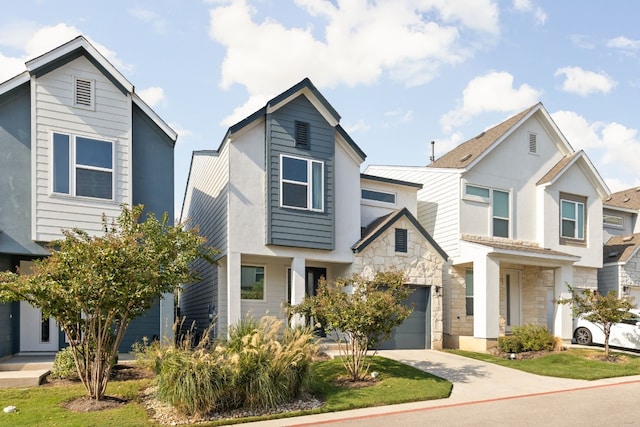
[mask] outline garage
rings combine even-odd
[[[410,316],[401,325],[396,328],[389,339],[379,345],[379,349],[424,349],[431,348],[431,307],[429,299],[431,287],[421,286],[412,286],[413,290],[406,303],[409,306],[413,305],[414,309]]]

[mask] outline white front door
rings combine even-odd
[[[20,353],[39,352],[56,352],[59,348],[59,337],[57,323],[51,318],[43,318],[41,310],[32,306],[24,301],[20,301]]]
[[[510,332],[514,326],[519,326],[521,323],[521,299],[520,276],[518,271],[512,270],[507,270],[504,275],[506,295],[506,331]]]

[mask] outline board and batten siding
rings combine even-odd
[[[122,92],[87,59],[81,56],[39,77],[32,77],[31,88],[34,149],[32,155],[32,172],[33,204],[32,229],[33,239],[37,241],[49,241],[64,237],[59,230],[78,227],[92,234],[101,234],[102,213],[114,218],[120,214],[120,203],[131,204],[131,129],[132,105],[130,97]],[[79,198],[61,195],[52,195],[52,159],[51,152],[53,132],[63,133],[110,141],[114,143],[114,200],[110,201],[83,197]],[[95,109],[91,110],[73,107],[74,77],[86,78],[95,81]]]
[[[220,153],[194,153],[187,191],[181,221],[187,221],[189,227],[198,227],[201,235],[207,238],[207,244],[221,251],[221,257],[225,256],[227,249],[227,215],[229,170],[228,168],[229,144],[224,144]],[[220,319],[224,319],[219,310],[223,308],[218,302],[220,290],[226,290],[226,278],[218,275],[218,267],[203,260],[198,260],[191,266],[200,274],[200,280],[194,283],[184,284],[180,293],[179,304],[181,316],[185,317],[184,327],[190,327],[194,322],[200,332],[209,326],[209,306]]]
[[[267,244],[316,249],[333,250],[335,245],[334,178],[334,165],[336,138],[335,129],[322,116],[303,94],[273,113],[267,114],[266,135],[268,170],[267,189],[267,232],[266,240]],[[282,154],[324,162],[324,212],[318,212],[280,207],[280,158]],[[309,123],[310,135],[308,148],[296,147],[294,141],[295,129],[295,120]]]

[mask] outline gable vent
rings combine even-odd
[[[536,154],[537,152],[537,135],[533,133],[529,133],[529,153]]]
[[[305,122],[297,121],[295,123],[295,146],[309,147],[309,123]]]
[[[93,81],[88,79],[75,78],[75,105],[77,106],[91,108],[93,107]]]

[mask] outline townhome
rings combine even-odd
[[[640,188],[634,187],[614,193],[604,201],[603,220],[604,236],[603,259],[603,267],[598,274],[598,288],[600,293],[605,294],[614,290],[618,296],[632,297],[634,305],[640,303],[640,255],[637,251],[640,247],[640,226],[637,221],[640,208]]]
[[[495,345],[498,337],[510,333],[516,325],[530,324],[547,326],[555,335],[569,341],[572,337],[572,315],[569,306],[555,304],[558,297],[569,297],[567,283],[577,288],[597,289],[597,271],[602,265],[602,200],[608,197],[609,190],[585,153],[573,149],[541,103],[537,104],[459,145],[426,167],[371,166],[366,169],[367,174],[422,183],[423,187],[418,193],[418,221],[451,257],[452,267],[445,280],[444,297],[444,346],[483,351]]]
[[[417,192],[423,185],[400,180],[360,175],[360,168],[366,155],[342,127],[338,113],[307,78],[267,102],[263,108],[229,128],[217,149],[193,152],[181,217],[208,239],[210,244],[221,251],[215,266],[199,261],[193,267],[200,273],[201,281],[184,285],[179,298],[180,314],[200,332],[212,327],[215,336],[224,336],[228,328],[248,316],[256,318],[268,314],[287,319],[287,305],[300,303],[305,296],[314,294],[320,279],[333,280],[357,272],[370,276],[376,271],[394,268],[404,271],[408,282],[415,290],[411,298],[417,307],[410,320],[384,345],[389,348],[438,348],[442,342],[442,319],[441,304],[442,272],[446,270],[448,256],[417,221]]]
[[[47,243],[64,237],[60,230],[77,227],[95,235],[102,233],[102,215],[112,218],[119,216],[121,204],[144,204],[147,211],[160,215],[173,212],[173,152],[177,135],[136,93],[132,84],[82,36],[26,62],[26,71],[0,85],[0,236],[0,269],[26,272],[33,260],[48,256]],[[63,346],[65,338],[53,320],[43,317],[40,311],[25,302],[0,305],[0,356],[17,353],[54,352]],[[144,316],[133,321],[120,348],[128,352],[133,342],[143,336],[170,336],[173,319],[173,297],[167,296]]]

